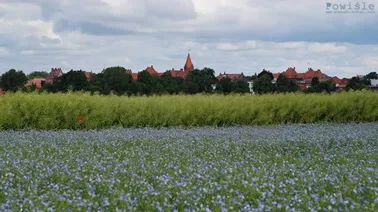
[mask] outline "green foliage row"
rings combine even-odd
[[[86,93],[43,94],[31,93],[8,93],[0,97],[0,129],[78,129],[82,128],[93,129],[116,127],[126,127],[149,126],[157,127],[174,126],[201,126],[210,125],[214,126],[231,125],[260,125],[286,123],[344,122],[378,122],[378,95],[370,91],[358,91],[356,92],[345,92],[330,94],[307,94],[295,93],[289,94],[247,95],[195,95],[149,96],[133,96],[129,97],[112,95],[107,96],[93,95]],[[84,119],[81,124],[77,123],[80,116]]]

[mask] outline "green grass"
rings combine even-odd
[[[158,127],[165,126],[204,126],[241,125],[261,125],[285,123],[346,122],[378,122],[378,96],[375,92],[363,91],[361,92],[346,92],[331,94],[276,94],[259,96],[247,95],[199,95],[189,96],[183,95],[173,96],[132,97],[120,96],[106,96],[92,95],[85,93],[48,94],[30,93],[32,94],[17,93],[0,96],[0,129],[78,129],[77,116],[84,116],[85,128],[90,129],[109,128],[115,126],[119,127],[150,126]]]

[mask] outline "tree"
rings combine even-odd
[[[180,77],[172,77],[170,71],[166,71],[159,79],[159,85],[160,83],[163,87],[164,92],[171,94],[177,94],[182,91],[182,85],[184,81],[184,79]]]
[[[263,71],[257,75],[257,78],[259,78],[265,75],[268,75],[271,80],[275,79],[274,78],[273,74],[271,72],[264,69],[263,70]]]
[[[27,82],[27,78],[25,74],[21,71],[17,71],[14,69],[12,69],[2,75],[1,77],[0,86],[4,91],[16,91],[21,88],[23,88],[26,82]]]
[[[89,86],[89,83],[86,77],[85,76],[85,72],[81,70],[77,71],[72,70],[67,73],[63,74],[63,76],[59,77],[58,80],[57,85],[57,89],[60,91],[66,91],[70,90],[75,91],[87,90]]]
[[[138,73],[138,78],[137,82],[139,83],[140,89],[141,87],[140,93],[144,94],[161,93],[162,93],[164,88],[163,87],[159,82],[159,78],[156,76],[151,75],[147,70],[145,70],[143,71]]]
[[[254,79],[253,87],[254,91],[259,94],[270,93],[270,92],[274,92],[274,86],[270,77],[266,74],[263,75],[255,80]]]
[[[218,87],[217,85],[217,90],[223,93],[231,93],[233,89],[233,85],[232,81],[229,77],[226,77],[222,78],[219,82]]]
[[[366,85],[366,82],[365,82],[358,77],[353,77],[349,82],[346,88],[348,89],[346,90],[360,90],[368,88],[368,85]]]
[[[330,81],[321,82],[312,84],[312,86],[311,87],[306,89],[305,92],[306,93],[320,93],[325,92],[330,93],[336,91],[336,85],[329,80]]]
[[[36,72],[32,72],[28,75],[27,76],[28,79],[42,78],[46,78],[48,75],[48,73],[44,71],[34,71]]]
[[[330,93],[336,91],[336,85],[334,84],[330,81],[325,81],[327,82],[321,82],[317,85],[315,87],[316,91],[321,92],[325,92]]]
[[[365,78],[369,80],[374,79],[378,79],[378,74],[375,72],[371,72],[364,77]]]
[[[129,89],[129,88],[132,83],[132,79],[131,75],[126,73],[126,69],[122,67],[116,66],[118,67],[111,67],[104,69],[102,73],[103,75],[104,89],[104,93],[110,93],[110,91],[113,91],[118,94],[122,94],[126,93]]]
[[[192,70],[194,71],[190,71],[185,81],[183,86],[186,93],[192,93],[190,94],[197,93],[203,93],[201,92],[209,93],[213,91],[213,89],[212,85],[217,83],[215,82],[217,82],[215,75],[214,76],[215,72],[213,69],[207,68],[205,68],[201,70],[197,69]]]
[[[311,86],[314,87],[320,83],[320,81],[318,77],[313,77],[311,81]]]
[[[248,93],[249,91],[249,86],[246,80],[240,79],[236,80],[233,80],[232,84],[233,88],[232,86],[232,91],[235,93]]]
[[[88,91],[92,92],[90,93],[98,92],[102,94],[104,94],[104,77],[103,73],[97,73],[99,74],[93,73],[91,75],[91,80],[89,82],[89,86]]]
[[[295,92],[299,90],[299,86],[292,80],[289,79],[289,78],[282,74],[280,74],[277,79],[276,86],[277,84],[277,91],[280,92]]]
[[[281,74],[280,74],[277,79],[276,86],[277,84],[277,91],[280,92],[287,92],[289,87],[290,81],[285,75]]]

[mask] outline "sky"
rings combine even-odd
[[[310,67],[321,70],[329,76],[350,77],[378,70],[378,0],[351,1],[352,4],[365,2],[375,6],[373,13],[337,13],[331,8],[332,13],[326,13],[327,9],[326,3],[338,4],[351,2],[343,0],[324,1],[310,0],[135,0],[0,0],[0,75],[12,68],[29,73],[33,71],[48,71],[52,68],[61,68],[65,71],[82,69],[87,71],[100,72],[106,67],[115,66],[122,66],[135,72],[140,71],[151,65],[160,73],[167,70],[183,68],[189,49],[195,68],[209,67],[214,69],[217,75],[224,72],[251,75],[267,69],[273,72],[283,72],[289,67],[296,67],[297,72],[305,72]]]

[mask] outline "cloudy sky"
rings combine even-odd
[[[47,71],[54,67],[60,67],[65,71],[72,69],[81,69],[99,73],[104,67],[115,66],[123,66],[137,72],[152,64],[160,72],[170,69],[183,67],[189,48],[196,68],[210,67],[216,70],[217,75],[221,72],[252,74],[259,72],[264,68],[276,72],[282,72],[290,66],[304,72],[309,67],[320,69],[329,75],[337,75],[341,77],[348,77],[373,71],[378,71],[378,0],[359,1],[375,5],[375,13],[355,14],[326,13],[326,1],[310,0],[142,0],[0,0],[0,75],[13,67],[28,73],[34,71]],[[343,0],[327,1],[337,3],[350,2]]]

